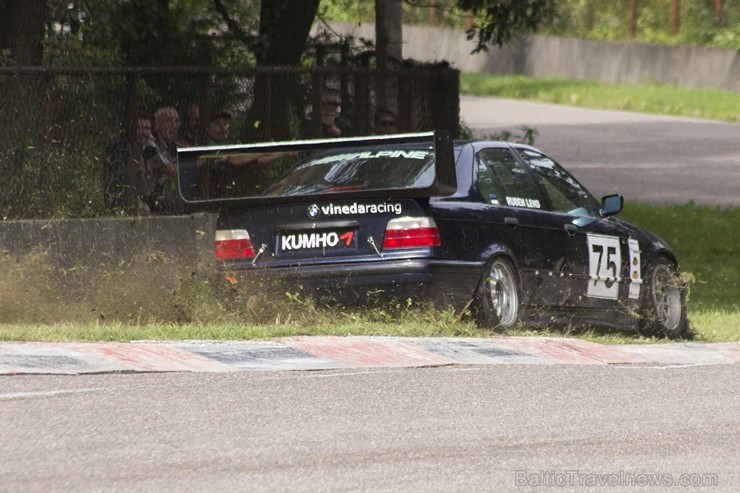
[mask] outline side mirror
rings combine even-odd
[[[602,198],[602,212],[604,216],[608,216],[617,214],[623,210],[624,199],[622,195],[617,194],[613,195],[609,195]]]

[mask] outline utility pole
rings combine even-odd
[[[376,0],[375,6],[376,10],[376,21],[375,25],[376,35],[376,56],[377,68],[380,75],[377,86],[379,107],[397,107],[397,102],[393,96],[395,83],[383,73],[387,70],[397,68],[403,60],[402,49],[402,11],[401,0]]]

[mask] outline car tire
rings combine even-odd
[[[501,330],[514,326],[519,322],[521,301],[519,290],[519,279],[515,268],[509,260],[503,257],[497,257],[487,264],[476,293],[476,312],[478,325],[484,328]]]
[[[683,284],[676,266],[664,257],[659,257],[649,265],[645,281],[646,289],[644,295],[640,317],[640,330],[643,335],[650,336],[666,337],[670,339],[692,338],[693,334],[689,327],[687,315],[687,289]]]

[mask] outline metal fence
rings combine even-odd
[[[192,68],[0,68],[0,218],[5,219],[60,217],[90,217],[107,214],[101,186],[103,164],[112,145],[121,135],[135,135],[137,118],[143,115],[151,116],[158,108],[174,106],[181,115],[181,135],[186,133],[187,108],[196,104],[200,111],[191,138],[200,143],[207,143],[206,124],[217,113],[228,112],[230,116],[229,143],[286,140],[323,137],[319,107],[330,102],[338,111],[337,122],[344,136],[363,135],[373,132],[373,116],[378,109],[387,107],[397,115],[398,133],[442,129],[457,133],[459,128],[459,72],[443,65],[380,72],[370,68],[264,68],[260,69]]]

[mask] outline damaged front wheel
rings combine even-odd
[[[671,339],[690,338],[694,335],[690,330],[687,315],[687,288],[682,281],[676,266],[664,257],[659,257],[649,266],[646,278],[646,291],[644,295],[640,324],[640,330],[644,335],[651,336],[667,337]]]

